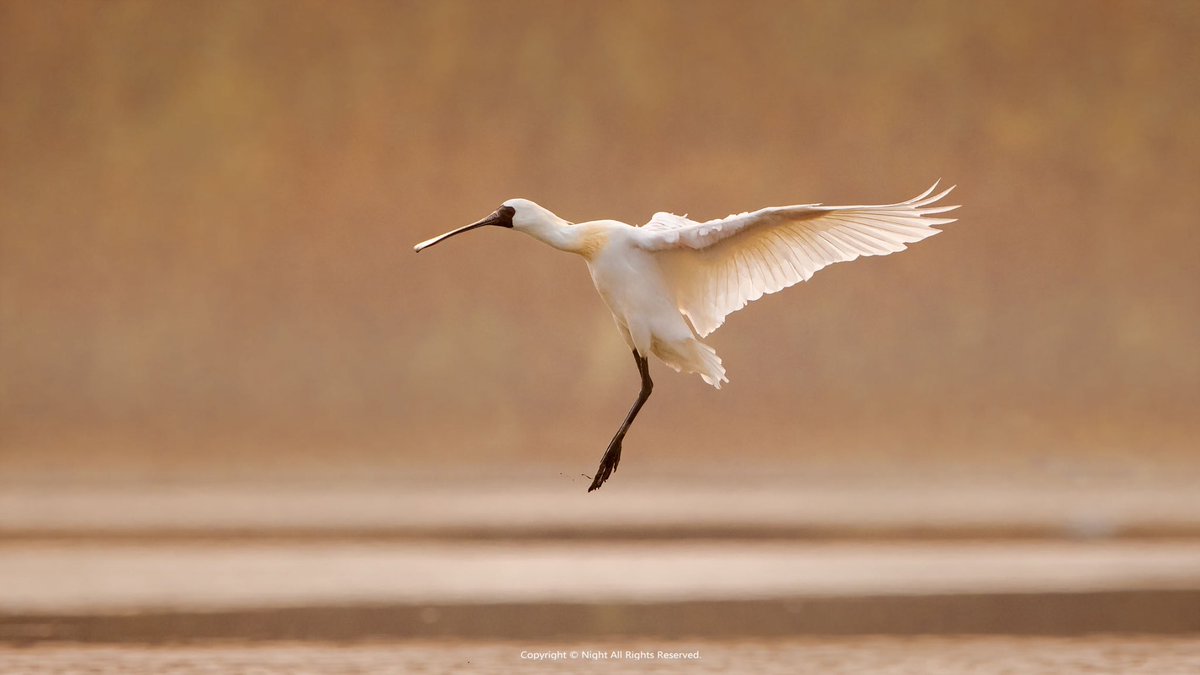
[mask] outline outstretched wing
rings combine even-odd
[[[658,213],[640,230],[637,242],[641,248],[655,252],[681,311],[686,315],[701,338],[721,326],[726,316],[761,297],[808,279],[817,271],[833,263],[853,260],[861,256],[884,255],[906,249],[906,245],[941,232],[931,226],[949,223],[956,219],[928,217],[953,210],[959,206],[931,206],[954,188],[933,195],[938,183],[909,201],[886,205],[824,206],[817,204],[773,207],[701,223],[667,213]]]

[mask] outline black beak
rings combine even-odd
[[[414,251],[418,252],[453,236],[475,229],[486,226],[493,226],[512,227],[512,218],[515,211],[512,207],[504,206],[484,219],[424,241],[414,246]]]

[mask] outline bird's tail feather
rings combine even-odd
[[[706,383],[720,390],[721,382],[728,382],[721,359],[713,348],[695,339],[691,339],[669,342],[664,342],[657,339],[653,340],[652,350],[655,355],[670,367],[677,371],[699,374]]]

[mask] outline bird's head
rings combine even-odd
[[[486,226],[498,226],[526,232],[530,232],[554,224],[559,219],[546,209],[528,199],[514,198],[506,201],[490,215],[474,223],[451,231],[417,244],[413,249],[418,252],[455,235]]]

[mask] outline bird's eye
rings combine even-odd
[[[513,228],[513,218],[515,214],[515,208],[507,205],[502,205],[496,212],[499,220],[496,224],[506,227]]]

